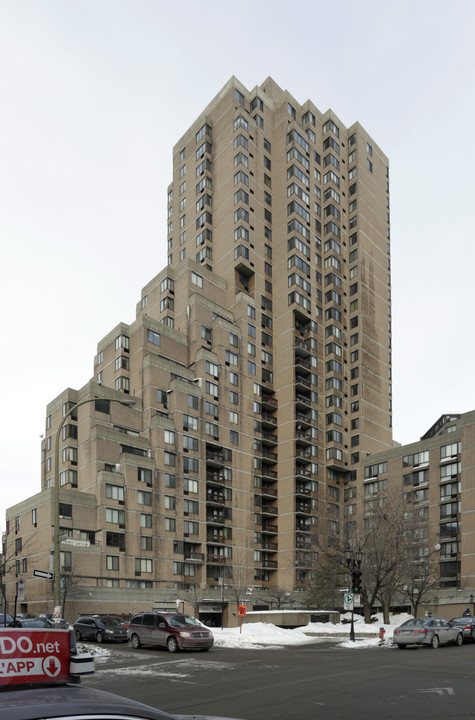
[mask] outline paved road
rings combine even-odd
[[[145,648],[135,651],[128,646],[111,646],[111,658],[103,664],[96,664],[96,674],[83,680],[86,684],[133,698],[169,712],[215,714],[252,720],[315,720],[320,717],[326,720],[366,720],[373,718],[416,720],[474,717],[475,644],[452,647],[407,649],[402,652],[394,647],[386,647],[355,650],[339,648],[330,640],[315,645],[291,648],[254,650],[215,648],[206,653],[185,653],[170,655],[165,651]]]

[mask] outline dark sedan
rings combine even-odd
[[[48,622],[38,618],[19,618],[17,617],[8,624],[8,627],[23,628],[37,628],[42,629],[49,628]]]
[[[75,635],[77,640],[92,640],[101,643],[106,641],[115,642],[127,642],[128,639],[126,627],[120,623],[114,618],[106,616],[91,615],[89,616],[81,616],[75,621],[74,626]]]
[[[34,687],[27,689],[10,689],[2,691],[0,710],[0,720],[63,720],[70,717],[85,720],[102,720],[109,718],[116,720],[220,720],[219,716],[185,715],[171,715],[138,702],[100,690],[74,685],[64,685],[47,687]],[[231,718],[221,718],[221,720],[234,720]]]

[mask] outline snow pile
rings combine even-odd
[[[245,648],[256,648],[285,646],[309,644],[315,642],[315,638],[310,637],[306,634],[305,629],[300,628],[296,629],[286,629],[280,628],[272,624],[259,622],[260,623],[243,623],[242,628],[224,628],[223,630],[215,628],[212,629],[215,641],[215,646],[230,648],[234,647]]]
[[[404,614],[396,615],[391,618],[391,624],[383,624],[381,615],[376,615],[376,621],[371,624],[365,624],[362,616],[354,616],[355,641],[349,641],[351,613],[345,614],[340,617],[348,622],[341,622],[337,624],[327,623],[312,623],[296,629],[285,629],[277,627],[269,623],[243,623],[242,628],[212,628],[216,647],[238,648],[249,648],[278,647],[316,643],[323,639],[334,638],[341,647],[357,649],[367,647],[373,647],[381,644],[391,646],[394,629],[413,616]],[[384,643],[380,642],[379,633],[381,626],[385,631]]]

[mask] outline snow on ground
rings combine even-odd
[[[373,623],[365,625],[363,617],[355,615],[354,620],[355,641],[349,641],[351,613],[339,616],[343,622],[337,624],[329,623],[310,623],[305,626],[294,629],[286,629],[278,627],[270,623],[243,623],[242,627],[226,628],[212,628],[216,647],[253,649],[274,648],[318,643],[325,639],[334,638],[336,644],[341,647],[354,649],[358,649],[382,645],[386,647],[392,646],[392,639],[394,629],[413,616],[404,614],[392,616],[390,625],[383,624],[381,614],[376,615]],[[78,646],[79,652],[91,652],[95,657],[96,662],[100,663],[106,661],[110,655],[110,646],[106,647],[93,644],[87,644],[80,642]],[[385,631],[384,643],[380,642],[379,631],[382,626]]]
[[[231,648],[237,647],[250,649],[254,648],[291,646],[317,643],[323,638],[333,637],[339,646],[357,649],[365,647],[373,647],[380,644],[379,631],[382,626],[385,631],[385,640],[384,645],[391,645],[394,629],[412,616],[404,614],[393,616],[389,625],[383,624],[381,615],[376,615],[376,621],[371,624],[365,624],[363,618],[359,616],[354,616],[355,641],[349,641],[351,612],[341,616],[341,620],[347,621],[336,624],[330,623],[310,623],[306,626],[294,629],[283,629],[269,623],[243,623],[242,628],[212,628],[215,640],[215,646]]]

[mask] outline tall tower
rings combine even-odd
[[[368,454],[391,449],[391,324],[388,160],[358,122],[347,129],[331,110],[322,113],[309,101],[301,105],[270,78],[250,92],[233,77],[173,148],[173,178],[168,190],[168,265],[143,288],[132,324],[120,323],[98,343],[93,377],[81,390],[66,390],[49,404],[43,446],[42,493],[8,511],[17,536],[21,528],[34,534],[46,557],[50,553],[55,430],[73,405],[86,399],[63,427],[58,461],[61,484],[61,562],[75,571],[77,607],[107,599],[111,611],[135,608],[137,588],[153,602],[178,588],[246,587],[304,589],[315,570],[315,535],[319,517],[326,516],[328,534],[342,535],[343,489]],[[124,395],[135,399],[134,409],[119,406]]]
[[[241,431],[238,452],[247,461],[246,480],[253,487],[255,580],[271,581],[275,569],[279,571],[278,584],[298,584],[309,579],[312,527],[319,513],[319,502],[332,517],[330,529],[339,533],[339,506],[344,481],[367,454],[391,447],[391,339],[389,175],[387,158],[358,123],[347,129],[331,110],[323,114],[308,100],[302,107],[270,78],[250,93],[233,77],[174,148],[173,179],[168,191],[168,264],[176,271],[187,257],[200,265],[206,278],[209,272],[223,280],[226,288],[219,297],[239,327],[239,343],[231,350],[231,364],[213,340],[209,342],[221,368],[220,386],[226,385],[237,370]],[[165,312],[182,332],[193,319],[177,301],[175,315]],[[207,320],[211,339],[213,318]]]

